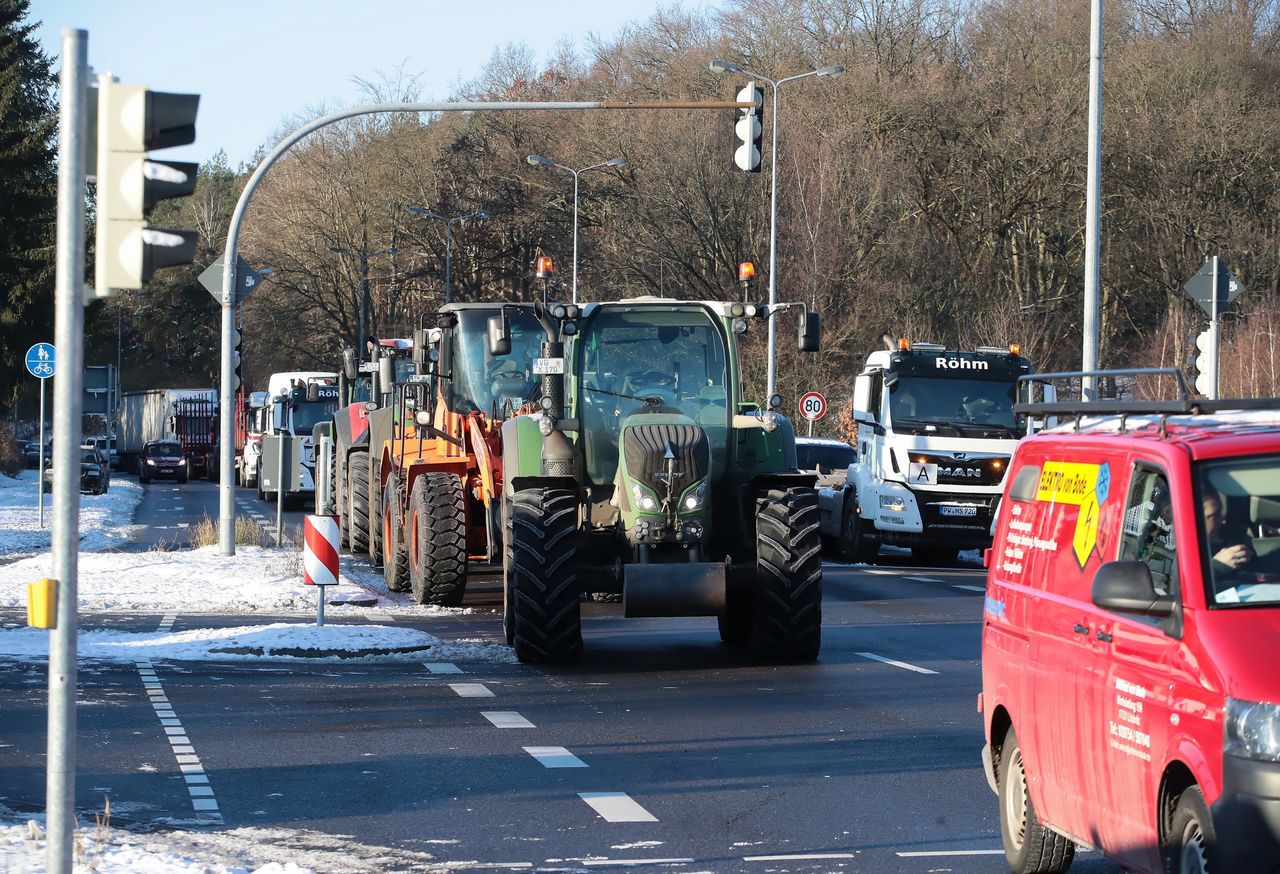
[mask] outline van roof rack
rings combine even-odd
[[[1192,397],[1182,372],[1176,368],[1131,368],[1120,369],[1027,374],[1018,378],[1018,398],[1034,398],[1034,384],[1049,385],[1059,380],[1092,378],[1147,377],[1169,377],[1174,380],[1180,397],[1165,400],[1109,398],[1047,402],[1018,402],[1013,409],[1015,414],[1024,414],[1033,418],[1051,416],[1075,417],[1077,431],[1083,417],[1113,414],[1122,416],[1120,430],[1124,431],[1124,418],[1130,415],[1161,415],[1160,431],[1164,432],[1166,419],[1172,415],[1198,415],[1228,410],[1280,409],[1280,398],[1251,398],[1209,399]],[[1021,388],[1023,383],[1029,384],[1026,389]]]

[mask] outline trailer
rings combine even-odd
[[[186,389],[163,388],[125,393],[122,398],[117,442],[123,471],[137,472],[138,458],[147,442],[163,439],[177,439],[181,444],[189,476],[204,476],[217,422],[218,407],[215,389],[198,388]]]

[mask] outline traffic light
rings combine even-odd
[[[735,132],[739,143],[734,152],[734,163],[741,170],[757,173],[761,172],[762,158],[762,119],[764,103],[764,94],[762,89],[756,82],[751,81],[739,91],[736,98],[737,102],[752,102],[755,108],[742,108],[735,126]]]
[[[231,360],[233,372],[232,385],[232,394],[238,393],[243,384],[242,375],[242,348],[243,336],[241,330],[232,327],[232,347]]]
[[[1198,353],[1195,360],[1196,377],[1195,382],[1195,387],[1200,394],[1211,398],[1216,396],[1216,352],[1214,341],[1214,332],[1212,326],[1196,336],[1195,343]]]
[[[148,158],[147,151],[194,143],[199,95],[152,92],[144,86],[114,82],[107,76],[100,76],[98,94],[97,188],[97,215],[95,295],[108,298],[114,289],[140,289],[158,268],[193,262],[198,235],[195,230],[150,228],[145,221],[156,204],[165,199],[189,196],[195,191],[198,163],[157,161]]]

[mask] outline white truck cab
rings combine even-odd
[[[871,353],[854,383],[852,416],[856,424],[856,454],[843,483],[819,489],[820,526],[825,539],[839,543],[842,555],[849,561],[870,561],[883,543],[911,548],[916,557],[929,561],[951,561],[961,549],[985,548],[991,544],[991,528],[1010,457],[1022,430],[1013,413],[1018,377],[1031,373],[1031,366],[1018,347],[979,347],[974,351],[949,350],[939,344],[915,343],[902,339],[892,348]]]
[[[290,435],[290,451],[299,461],[297,480],[289,483],[285,494],[307,497],[315,493],[315,444],[313,433],[317,425],[330,420],[338,402],[338,376],[336,372],[276,372],[269,377],[267,397],[262,420],[262,435]],[[259,459],[258,482],[259,497],[268,497]]]

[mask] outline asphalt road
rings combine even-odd
[[[181,548],[189,545],[193,529],[206,519],[216,522],[220,514],[218,484],[204,480],[192,480],[183,484],[168,480],[154,480],[143,487],[145,493],[137,508],[134,521],[140,528],[127,548],[138,550],[161,548]],[[236,513],[254,518],[273,539],[276,531],[277,504],[258,501],[255,489],[236,488]],[[285,505],[282,520],[283,535],[290,538],[302,525],[304,516],[311,511],[310,506]],[[137,478],[124,474],[114,473],[113,477]]]
[[[336,843],[382,870],[587,870],[655,867],[688,872],[1003,872],[996,802],[978,765],[983,733],[977,713],[983,571],[977,567],[917,568],[905,557],[874,567],[828,564],[825,570],[823,648],[816,665],[765,665],[720,644],[713,619],[624,620],[617,604],[584,604],[585,657],[576,666],[547,668],[482,664],[314,665],[286,663],[170,663],[84,666],[80,675],[78,804],[90,818],[109,795],[116,827],[282,828],[307,830],[291,839],[300,852]],[[0,665],[5,718],[0,726],[0,802],[17,809],[40,809],[43,797],[45,677],[41,666]],[[472,614],[396,620],[450,639],[498,639],[500,600],[493,580],[468,593]],[[275,621],[279,616],[179,615],[85,616],[83,627],[190,628]],[[193,482],[175,492],[153,486],[143,506],[170,526],[216,504],[216,489]],[[1088,853],[1072,871],[1111,872],[1117,868]],[[11,611],[0,615],[6,624],[22,621]]]

